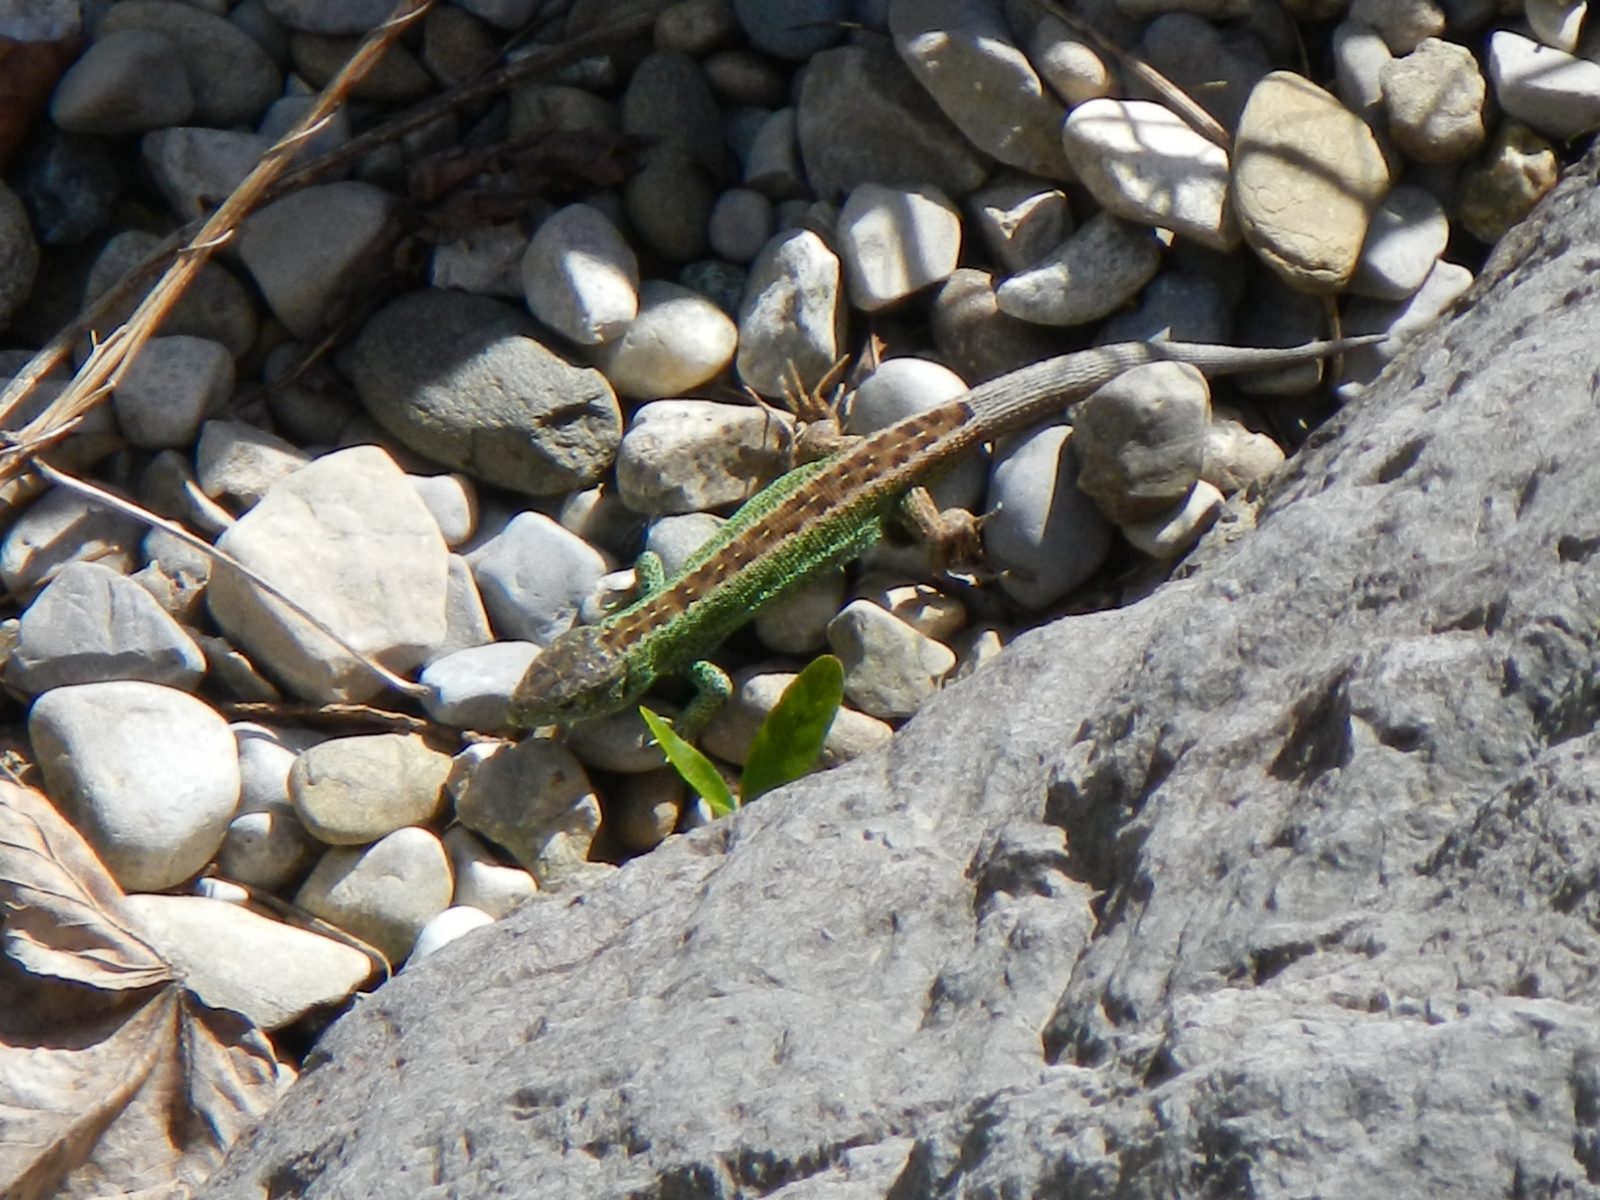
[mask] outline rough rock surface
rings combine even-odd
[[[1020,639],[992,665],[931,703],[886,749],[788,789],[571,894],[540,895],[503,924],[445,949],[380,991],[326,1035],[298,1085],[200,1193],[207,1200],[374,1195],[634,1197],[1600,1196],[1600,864],[1596,657],[1600,650],[1600,448],[1592,392],[1600,206],[1593,156],[1499,252],[1464,318],[1440,321],[1270,484],[1248,537],[1227,517],[1175,580],[1131,608],[1062,620]]]

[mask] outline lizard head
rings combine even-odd
[[[626,659],[605,645],[598,626],[582,626],[564,633],[545,648],[531,664],[515,689],[510,707],[511,721],[516,727],[529,729],[552,725],[564,725],[614,712],[624,706],[632,696]]]

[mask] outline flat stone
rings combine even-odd
[[[868,600],[855,600],[828,625],[828,644],[845,665],[845,693],[851,703],[869,715],[886,719],[910,716],[939,686],[956,665],[956,655],[949,648],[921,634]]]
[[[277,317],[297,338],[312,339],[320,332],[334,304],[351,289],[357,271],[390,236],[400,208],[394,196],[373,185],[353,180],[309,186],[262,208],[244,220],[240,233],[237,251]]]
[[[984,550],[992,569],[1000,572],[1000,586],[1009,597],[1028,608],[1042,608],[1061,599],[1093,575],[1109,555],[1115,531],[1090,498],[1077,488],[1078,460],[1069,447],[1071,428],[1058,424],[1045,427],[1006,446],[998,456],[992,474],[982,532]]]
[[[1028,173],[1054,179],[1073,179],[1073,172],[1062,150],[1059,133],[1066,109],[1045,87],[1025,55],[1013,42],[999,0],[891,0],[888,21],[896,50],[945,114],[979,150]]]
[[[76,562],[67,565],[23,612],[15,648],[5,668],[6,681],[32,695],[64,685],[134,679],[193,691],[206,670],[201,650],[143,587],[108,567],[92,562]]]
[[[390,456],[376,447],[364,446],[327,454],[274,484],[263,499],[218,539],[218,545],[267,578],[340,632],[357,648],[398,672],[419,665],[429,647],[444,636],[448,552],[431,516]],[[207,596],[210,611],[231,639],[299,694],[309,699],[363,701],[384,686],[362,663],[257,590],[233,569],[218,563]]]
[[[1488,87],[1476,58],[1466,46],[1429,37],[1410,53],[1389,62],[1380,73],[1390,132],[1397,148],[1409,158],[1419,162],[1454,162],[1470,157],[1481,149],[1487,139],[1484,112]]]
[[[994,290],[1000,312],[1036,324],[1068,326],[1086,324],[1112,312],[1131,299],[1160,270],[1161,248],[1152,229],[1129,223],[1106,211],[1094,216],[1051,253],[1030,268],[1009,277]]]
[[[1109,518],[1119,523],[1149,519],[1187,496],[1200,476],[1210,415],[1210,393],[1204,374],[1189,364],[1162,362],[1133,368],[1093,393],[1074,412],[1072,450],[1080,465],[1076,487],[1092,498]]]
[[[1244,238],[1269,266],[1299,289],[1321,295],[1342,288],[1354,272],[1373,212],[1387,193],[1391,182],[1386,161],[1370,128],[1331,95],[1299,75],[1278,70],[1265,78],[1252,93],[1235,139],[1233,197]]]
[[[203,868],[220,846],[239,794],[241,776],[233,737],[222,718],[206,704],[179,690],[141,681],[115,681],[54,688],[37,699],[29,715],[28,731],[48,793],[89,842],[124,891],[164,890],[182,882]]]
[[[429,919],[449,906],[453,887],[447,855],[437,836],[425,829],[407,826],[369,846],[328,849],[295,896],[295,904],[379,949],[394,964],[409,956],[415,940]]]
[[[358,393],[373,418],[410,449],[484,482],[532,495],[560,494],[597,482],[611,462],[621,435],[622,418],[614,393],[600,372],[571,364],[535,340],[528,317],[490,298],[423,288],[394,300],[369,321],[351,348],[352,376]]]
[[[177,42],[160,30],[132,28],[107,34],[94,42],[60,80],[51,99],[51,119],[64,130],[113,136],[187,124],[194,112],[194,99]]]
[[[529,737],[516,744],[482,745],[471,748],[451,788],[455,793],[457,819],[463,826],[503,847],[544,887],[582,872],[601,819],[601,809],[590,782],[580,763],[563,747],[545,739]]]
[[[1449,220],[1442,206],[1431,194],[1404,184],[1395,187],[1374,214],[1350,290],[1359,294],[1394,301],[1416,292],[1445,250],[1450,234]]]
[[[582,345],[596,345],[620,336],[637,314],[639,303],[639,276],[636,256],[608,217],[588,204],[573,204],[557,211],[543,221],[528,244],[520,266],[523,289],[530,312],[562,335]]]
[[[136,520],[70,492],[53,488],[24,510],[12,523],[0,545],[0,578],[13,596],[22,597],[53,579],[66,564],[79,561],[99,562],[123,575],[137,568],[144,527]]]
[[[698,400],[659,400],[640,408],[624,438],[615,463],[619,494],[630,509],[653,515],[709,509],[744,501],[793,466],[793,434],[789,423],[760,408]]]
[[[638,401],[678,395],[698,389],[718,376],[732,361],[738,340],[738,327],[715,304],[689,289],[662,280],[648,280],[640,287],[638,315],[619,336],[594,351],[594,362],[621,396]]]
[[[950,196],[961,196],[982,182],[987,173],[984,159],[943,114],[897,56],[886,48],[861,45],[827,50],[810,59],[801,75],[796,113],[796,129],[806,177],[816,198],[833,201],[866,181],[893,187],[935,186]]]
[[[835,237],[854,305],[869,312],[884,308],[924,288],[947,279],[957,266],[961,245],[961,223],[959,211],[939,190],[929,187],[907,190],[889,188],[866,182],[853,189],[839,216]]]
[[[409,734],[383,733],[329,739],[300,753],[288,777],[289,796],[305,828],[320,841],[332,845],[360,845],[373,842],[405,826],[428,824],[438,813],[443,801],[443,788],[450,771],[450,757],[428,746],[419,736]]]
[[[1600,64],[1538,43],[1508,30],[1498,30],[1489,37],[1488,66],[1496,98],[1506,112],[1549,137],[1566,140],[1600,127]]]
[[[226,400],[233,390],[235,379],[233,359],[227,347],[212,340],[179,335],[151,338],[118,381],[112,400],[119,428],[133,445],[146,449],[187,446],[194,439],[203,418]]]
[[[129,29],[155,30],[175,41],[193,94],[195,123],[221,129],[242,124],[252,124],[281,91],[282,77],[266,51],[247,34],[227,20],[176,0],[121,0],[106,11],[95,32],[98,38]]]
[[[538,885],[531,873],[503,862],[476,836],[460,825],[452,825],[443,835],[443,842],[448,853],[455,882],[454,904],[474,907],[497,919],[505,916],[537,893]]]
[[[270,148],[271,141],[254,133],[194,126],[178,126],[150,131],[139,140],[142,160],[156,184],[176,213],[187,221],[208,217],[249,173]]]
[[[341,1005],[372,973],[374,963],[356,948],[310,931],[289,926],[230,903],[204,897],[142,894],[125,897],[124,904],[137,921],[138,931],[209,1007],[241,1013],[258,1029],[275,1030],[290,1024],[315,1009]]]
[[[503,529],[467,556],[485,605],[500,635],[544,645],[572,626],[581,604],[607,570],[605,560],[591,546],[542,513],[527,512],[517,515]]]
[[[1240,233],[1229,208],[1229,162],[1227,152],[1199,134],[1168,108],[1152,101],[1096,99],[1079,106],[1067,118],[1062,133],[1069,162],[1095,199],[1107,210],[1135,223],[1166,228],[1216,250],[1229,250],[1238,244]]]
[[[284,439],[246,422],[208,419],[201,427],[195,454],[195,476],[202,492],[213,499],[225,499],[243,508],[252,507],[268,494],[273,486],[313,461],[309,455]]]

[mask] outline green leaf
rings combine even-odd
[[[812,771],[843,699],[844,670],[839,658],[826,654],[811,662],[789,685],[755,736],[741,779],[741,799],[746,804],[761,795]]]
[[[641,706],[639,711],[668,761],[678,773],[707,803],[716,817],[725,817],[738,806],[726,783],[712,762],[702,753],[676,733],[667,721],[646,707]]]

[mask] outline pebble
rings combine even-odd
[[[735,679],[735,691],[728,701],[713,717],[702,735],[702,744],[708,751],[729,762],[741,765],[745,763],[757,732],[785,690],[796,677],[795,673],[756,669],[740,673]],[[886,721],[844,705],[839,709],[824,741],[819,767],[825,769],[860,756],[888,742],[893,729]]]
[[[323,848],[305,827],[292,807],[284,802],[241,813],[230,821],[217,855],[218,869],[223,876],[250,886],[274,892],[289,888],[302,879]]]
[[[1444,9],[1432,0],[1352,0],[1348,19],[1366,24],[1377,31],[1392,52],[1398,55],[1408,54],[1427,38],[1440,36],[1445,30],[1446,20]]]
[[[406,969],[474,929],[494,923],[494,917],[472,906],[455,905],[435,915],[422,928],[416,939],[412,952],[406,964]]]
[[[632,707],[582,723],[573,728],[567,738],[567,746],[585,766],[625,775],[660,770],[663,761],[662,753],[653,736],[636,709]],[[675,716],[677,711],[671,706],[652,701],[651,708],[662,715]]]
[[[237,253],[280,321],[298,338],[311,339],[319,334],[357,265],[370,260],[389,240],[399,213],[399,203],[389,192],[365,182],[344,181],[306,187],[253,213],[241,226]]]
[[[1073,229],[1072,215],[1065,193],[1059,188],[1029,177],[1012,174],[999,177],[972,193],[966,201],[974,223],[986,247],[1002,268],[1010,272],[1019,271],[1035,263],[1064,241]]]
[[[869,601],[855,599],[828,625],[828,643],[845,666],[845,694],[852,704],[870,716],[886,719],[908,717],[935,692],[956,665],[956,656],[950,648],[926,636]]]
[[[771,240],[752,265],[738,319],[739,338],[735,361],[740,381],[764,397],[782,397],[794,373],[805,387],[813,387],[842,355],[845,315],[841,293],[842,270],[839,258],[817,234],[808,230],[792,230]]]
[[[192,691],[205,672],[205,660],[198,646],[140,585],[98,562],[76,562],[66,565],[22,613],[17,642],[5,670],[6,682],[33,696],[59,686],[125,679],[140,680]]]
[[[214,260],[206,262],[158,330],[163,335],[185,335],[210,339],[223,344],[237,360],[255,343],[258,325],[255,309],[243,285],[224,267]],[[85,304],[96,300],[149,254],[161,240],[155,235],[130,229],[111,236],[95,260],[85,286]],[[131,311],[138,297],[108,311],[107,323],[123,320]],[[5,272],[0,271],[0,294],[3,294]],[[3,228],[3,203],[0,199],[0,228]]]
[[[1240,235],[1229,208],[1229,161],[1227,152],[1195,131],[1163,104],[1138,100],[1119,101],[1107,98],[1085,102],[1067,117],[1062,131],[1066,154],[1081,181],[1104,209],[1137,224],[1162,227],[1220,251],[1236,246]]]
[[[714,52],[701,59],[701,66],[713,90],[721,99],[735,104],[770,107],[783,103],[789,95],[789,78],[782,66],[769,57],[741,46]],[[730,148],[736,148],[730,137]]]
[[[636,65],[620,100],[622,130],[654,149],[673,149],[706,173],[710,180],[726,181],[731,170],[722,134],[722,117],[710,85],[697,62],[686,53],[659,50],[648,55]]]
[[[845,271],[852,303],[870,313],[882,309],[950,276],[957,264],[961,246],[961,219],[955,205],[936,188],[894,189],[866,182],[853,189],[839,216],[835,242]]]
[[[825,643],[827,625],[843,605],[846,592],[846,577],[843,569],[828,572],[808,582],[790,594],[761,610],[752,625],[759,642],[773,651],[786,654],[807,654],[821,649]]]
[[[1488,67],[1497,99],[1506,112],[1544,135],[1563,140],[1600,128],[1600,64],[1541,44],[1506,29],[1491,34],[1488,51]]]
[[[652,515],[697,511],[741,502],[793,466],[793,433],[789,422],[761,408],[696,400],[659,400],[640,408],[621,444],[615,466],[619,495],[630,509]]]
[[[475,907],[498,920],[536,894],[539,885],[528,871],[502,863],[480,839],[459,825],[453,825],[443,834],[443,843],[448,854],[455,882],[454,905]]]
[[[595,350],[593,360],[619,395],[631,400],[651,400],[690,392],[710,382],[731,363],[738,339],[738,328],[715,304],[689,289],[663,280],[648,280],[640,286],[638,315],[618,336]]]
[[[1375,212],[1350,288],[1353,293],[1394,301],[1416,292],[1445,250],[1450,236],[1449,220],[1442,206],[1429,192],[1403,184],[1394,188]]]
[[[1347,283],[1356,266],[1372,214],[1390,188],[1389,169],[1373,132],[1330,94],[1299,75],[1281,71],[1268,75],[1255,89],[1241,119],[1234,150],[1234,203],[1246,240],[1263,260],[1295,287],[1316,294],[1331,292]]]
[[[516,223],[487,226],[467,231],[452,239],[440,241],[434,248],[430,263],[428,282],[435,289],[451,289],[500,298],[520,299],[524,297],[522,262],[531,241]],[[437,8],[435,13],[451,11]]]
[[[0,579],[14,597],[24,597],[51,580],[68,563],[80,561],[100,562],[120,574],[130,574],[138,565],[143,526],[132,518],[65,490],[51,489],[15,518],[0,544]]]
[[[1560,159],[1550,142],[1519,121],[1507,120],[1496,131],[1485,154],[1461,173],[1453,209],[1460,224],[1471,235],[1491,244],[1530,212],[1539,199],[1557,184]]]
[[[1007,314],[999,306],[994,276],[987,271],[963,267],[954,272],[935,297],[932,315],[932,331],[937,351],[946,364],[974,386],[1020,366],[1049,357],[1060,350],[1058,334]]]
[[[1252,88],[1272,69],[1274,55],[1245,27],[1224,28],[1189,12],[1167,12],[1155,18],[1145,29],[1135,52],[1148,64],[1189,95],[1225,129],[1235,129]],[[1141,81],[1134,80],[1128,90],[1134,95],[1155,99]]]
[[[708,240],[711,250],[721,258],[736,262],[752,261],[774,233],[774,209],[768,195],[753,187],[728,189],[719,196],[711,211],[708,222]]]
[[[446,545],[455,548],[471,539],[476,529],[478,510],[477,492],[469,477],[458,473],[429,475],[408,474],[407,478],[438,524]]]
[[[25,209],[20,199],[4,182],[0,180],[0,329],[4,329],[32,290],[39,263],[39,250]]]
[[[676,829],[688,795],[683,780],[672,769],[659,769],[645,773],[630,774],[621,777],[607,793],[605,812],[605,828],[626,848],[637,853],[652,850]]]
[[[430,663],[461,650],[482,646],[494,642],[494,634],[469,562],[460,554],[450,554],[447,559],[446,626],[445,636],[429,648],[424,661]]]
[[[1080,466],[1076,487],[1094,500],[1107,517],[1118,523],[1147,519],[1185,498],[1200,476],[1210,415],[1210,395],[1205,376],[1196,368],[1184,363],[1163,362],[1133,368],[1093,393],[1074,413],[1072,448]]]
[[[1370,123],[1376,122],[1381,114],[1383,98],[1382,73],[1394,56],[1380,35],[1368,25],[1344,20],[1334,30],[1331,43],[1337,96],[1348,109]]]
[[[697,511],[663,517],[652,522],[646,533],[644,550],[659,557],[666,576],[677,574],[695,553],[718,532],[726,520],[711,513]]]
[[[948,641],[965,626],[967,615],[965,607],[960,600],[929,583],[904,581],[892,575],[868,572],[859,579],[854,592],[855,598],[867,600],[925,636],[940,641]]]
[[[387,0],[341,0],[333,4],[325,0],[265,0],[265,9],[277,20],[292,29],[324,34],[365,34],[385,20],[393,9]]]
[[[114,136],[188,124],[194,110],[194,98],[176,40],[157,30],[131,28],[100,37],[62,77],[51,99],[50,117],[62,130]]]
[[[1046,178],[1071,180],[1074,176],[1059,139],[1065,108],[1043,84],[1024,53],[1013,42],[998,0],[894,0],[889,9],[889,23],[895,49],[943,112],[972,143],[1009,166]]]
[[[415,734],[380,733],[328,739],[300,753],[288,776],[289,798],[306,829],[322,843],[339,846],[371,843],[405,826],[427,824],[440,812],[444,786],[451,769],[451,757],[432,748]]]
[[[244,31],[223,18],[176,0],[121,0],[107,9],[95,32],[98,39],[123,30],[141,29],[163,33],[176,43],[193,97],[195,123],[220,131],[239,124],[253,124],[282,90],[282,77],[267,52]]]
[[[343,634],[358,649],[400,672],[419,666],[428,648],[443,638],[448,555],[435,522],[393,460],[378,447],[362,446],[327,454],[274,484],[264,498],[218,539],[218,546],[281,587]],[[233,569],[218,562],[207,596],[210,611],[231,641],[265,665],[297,694],[311,700],[360,702],[376,694],[384,684],[359,661],[258,592]]]
[[[500,636],[545,645],[573,625],[583,599],[590,594],[608,567],[603,557],[585,542],[542,513],[524,512],[513,518],[505,527],[466,556],[494,627]]]
[[[1352,394],[1349,385],[1369,382],[1397,355],[1404,343],[1435,323],[1472,286],[1472,272],[1463,266],[1442,260],[1437,262],[1422,286],[1411,296],[1399,301],[1358,300],[1350,304],[1345,311],[1345,331],[1349,336],[1386,331],[1390,336],[1386,341],[1352,350],[1345,357],[1345,381],[1337,390],[1342,397]]]
[[[988,172],[985,160],[936,107],[897,55],[887,48],[863,45],[831,49],[811,58],[801,76],[796,111],[796,131],[804,172],[814,196],[831,201],[867,181],[902,187],[932,186],[951,196],[964,195],[983,182]]]
[[[533,495],[560,494],[598,481],[616,452],[623,420],[614,393],[600,372],[571,364],[532,338],[528,317],[491,298],[420,288],[392,301],[369,320],[351,348],[349,357],[354,385],[369,413],[403,445],[448,468],[461,470],[479,481]]]
[[[767,53],[789,61],[802,62],[840,40],[843,22],[849,21],[853,15],[850,0],[734,0],[734,11],[740,26],[755,47]]]
[[[403,42],[392,43],[374,66],[352,89],[350,95],[354,100],[398,104],[418,99],[432,88],[432,78]],[[295,72],[316,88],[322,88],[334,77],[357,49],[360,38],[352,36],[325,35],[293,31],[288,42]]]
[[[211,557],[163,530],[150,531],[144,540],[142,552],[146,565],[129,577],[149,594],[165,612],[180,624],[195,625],[200,618],[204,590],[210,579]]]
[[[28,733],[49,795],[85,837],[124,891],[158,891],[178,885],[204,867],[220,846],[240,792],[240,769],[233,736],[218,713],[185,692],[149,682],[125,680],[53,688],[40,697],[29,712]]]
[[[401,829],[366,847],[334,847],[325,853],[295,895],[295,904],[376,948],[393,964],[405,959],[427,921],[450,905],[453,887],[448,858],[437,835],[415,826]]]
[[[195,475],[202,492],[213,499],[226,500],[242,508],[250,508],[259,502],[275,484],[307,465],[311,460],[310,456],[290,443],[253,425],[238,421],[211,420],[203,422],[195,453]]]
[[[484,731],[508,728],[510,699],[518,683],[536,655],[537,645],[528,641],[502,640],[455,650],[430,661],[418,680],[431,692],[423,703],[430,717],[453,727]]]
[[[1390,136],[1400,151],[1417,162],[1428,163],[1461,161],[1480,151],[1486,139],[1484,112],[1488,87],[1474,55],[1466,46],[1428,37],[1415,50],[1386,64],[1380,74]]]
[[[773,112],[762,121],[745,153],[743,181],[746,187],[774,201],[803,197],[807,189],[805,169],[801,164],[797,125],[797,110],[793,107],[786,107]]]
[[[1231,331],[1229,317],[1238,302],[1214,276],[1181,270],[1164,270],[1153,279],[1141,293],[1134,307],[1112,315],[1101,325],[1097,337],[1098,342],[1146,341],[1163,339],[1212,343],[1230,341]]]
[[[1093,575],[1106,560],[1113,542],[1113,528],[1089,497],[1077,488],[1078,460],[1069,448],[1071,428],[1057,423],[1014,441],[1002,448],[992,471],[982,535],[985,554],[1005,593],[1026,608],[1037,609],[1056,602]]]
[[[516,744],[479,744],[458,755],[458,771],[453,783],[457,819],[462,825],[503,848],[544,887],[582,873],[601,820],[601,806],[584,769],[567,748],[545,739],[529,737]]]
[[[1081,325],[1107,315],[1133,298],[1160,269],[1161,249],[1153,231],[1103,211],[1094,216],[1037,264],[1004,280],[995,290],[998,308],[1006,314],[1032,323],[1063,326]]]
[[[1163,561],[1175,560],[1187,553],[1216,521],[1223,503],[1222,492],[1200,479],[1185,498],[1168,510],[1141,521],[1124,522],[1120,527],[1125,538],[1137,549],[1153,558]]]
[[[1201,478],[1225,495],[1230,495],[1267,477],[1285,461],[1283,448],[1268,435],[1251,430],[1239,420],[1217,414],[1207,428]]]
[[[124,185],[116,163],[101,137],[71,133],[43,124],[37,127],[14,161],[13,184],[31,220],[38,243],[45,245],[78,245],[105,231],[123,198]]]
[[[1090,100],[1109,95],[1115,86],[1114,73],[1099,52],[1090,44],[1080,39],[1068,26],[1048,12],[1036,23],[1028,40],[1028,57],[1042,77],[1063,100],[1069,109]]]
[[[358,949],[308,930],[294,928],[229,902],[200,896],[138,894],[124,897],[123,905],[136,923],[139,933],[164,960],[176,968],[184,982],[208,1007],[242,1013],[256,1028],[270,1031],[286,1026],[315,1010],[341,1004],[372,974],[372,961]]]
[[[1579,38],[1588,8],[1587,0],[1527,0],[1522,6],[1525,16],[1539,41],[1546,45],[1570,54],[1578,50]]]
[[[698,56],[704,55],[733,43],[739,34],[739,24],[730,0],[680,0],[662,11],[655,24],[654,37],[659,49]]]
[[[521,261],[522,288],[530,311],[552,329],[580,345],[598,345],[622,335],[638,313],[640,280],[636,257],[613,223],[602,212],[588,204],[572,204],[553,213],[537,229]]]
[[[126,372],[119,378],[112,400],[118,426],[130,443],[145,450],[185,446],[194,440],[203,418],[222,404],[233,391],[235,379],[234,363],[227,347],[208,339],[180,335],[151,338]]]
[[[173,127],[147,132],[140,140],[140,154],[152,179],[173,208],[185,220],[205,219],[245,177],[271,146],[271,141],[254,133],[198,127]]]

